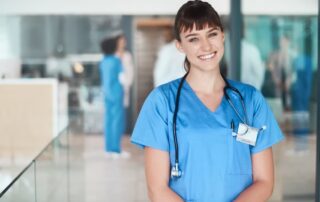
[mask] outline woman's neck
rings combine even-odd
[[[219,69],[218,68],[214,70],[209,72],[196,70],[191,68],[189,73],[186,79],[187,81],[194,91],[199,93],[206,94],[211,94],[224,89],[225,83],[223,77],[222,77]]]

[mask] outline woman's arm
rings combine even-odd
[[[234,201],[239,202],[260,202],[267,201],[272,194],[273,190],[274,182],[274,169],[273,160],[272,149],[270,146],[270,148],[258,153],[253,155],[252,158],[253,180],[253,184],[240,194],[236,200]]]
[[[174,192],[168,186],[169,182],[170,170],[170,164],[169,153],[164,151],[153,149],[149,147],[145,147],[145,168],[147,183],[149,197],[152,202],[183,202],[183,200]]]

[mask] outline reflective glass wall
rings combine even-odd
[[[315,175],[316,117],[316,97],[317,79],[316,75],[317,63],[317,37],[317,16],[244,16],[244,26],[243,37],[241,43],[241,80],[254,86],[262,92],[273,111],[286,137],[285,141],[274,148],[276,167],[276,185],[272,201],[314,201],[315,189]]]

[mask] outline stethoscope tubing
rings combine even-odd
[[[224,94],[228,102],[233,109],[236,113],[239,119],[244,123],[248,125],[249,124],[248,121],[247,113],[244,102],[244,99],[242,95],[238,89],[230,85],[226,78],[222,75],[222,77],[224,80],[226,84],[226,86],[224,88]],[[242,107],[244,112],[245,119],[243,119],[238,111],[235,107],[231,100],[231,99],[227,92],[228,89],[232,90],[233,92],[237,93],[240,98]]]
[[[189,72],[189,70],[183,77],[180,82],[178,88],[177,94],[175,102],[175,109],[173,117],[173,134],[174,138],[175,154],[175,163],[178,164],[179,155],[178,142],[176,132],[176,123],[177,117],[179,106],[180,97],[182,86]]]

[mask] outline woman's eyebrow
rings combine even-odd
[[[215,30],[219,30],[219,28],[217,27],[212,27],[211,29],[207,31],[209,33],[215,31]]]
[[[209,33],[220,29],[219,28],[219,27],[216,26],[211,28],[206,32]],[[195,33],[192,33],[185,35],[185,38],[197,36],[199,34]]]
[[[196,36],[198,35],[195,33],[191,33],[189,34],[188,34],[184,37],[186,38]]]

